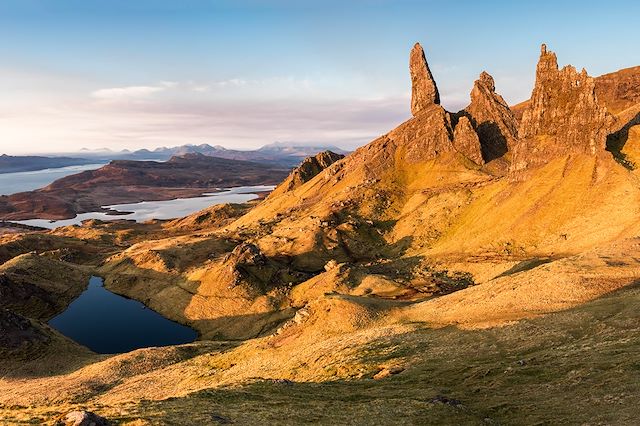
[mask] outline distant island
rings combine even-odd
[[[95,162],[95,160],[83,158],[61,157],[29,156],[11,156],[4,154],[0,156],[0,174],[33,171],[42,170],[50,168],[57,168],[80,165],[90,164]]]

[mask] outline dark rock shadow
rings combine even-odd
[[[507,140],[497,123],[491,121],[487,121],[479,123],[469,114],[463,110],[456,114],[456,122],[461,116],[465,116],[469,119],[479,138],[481,146],[481,151],[483,159],[487,163],[493,160],[503,157],[509,150]]]
[[[502,133],[498,125],[494,122],[483,122],[476,128],[481,144],[481,148],[483,159],[487,162],[503,157],[508,151],[508,146],[506,138]]]
[[[627,159],[624,153],[622,152],[629,138],[629,130],[634,126],[640,124],[640,113],[638,113],[619,130],[608,135],[606,141],[606,150],[612,153],[613,156],[616,161],[628,169],[631,170],[635,169],[637,166]]]

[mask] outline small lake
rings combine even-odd
[[[97,163],[95,164],[80,165],[57,168],[53,168],[35,171],[7,173],[0,174],[0,195],[10,195],[15,193],[29,191],[41,188],[47,186],[57,179],[84,171],[98,169],[107,163]]]
[[[72,302],[64,312],[49,321],[49,325],[68,337],[97,353],[106,354],[122,353],[141,348],[173,345],[193,342],[197,337],[197,332],[190,328],[169,320],[152,310],[145,307],[142,303],[114,294],[104,288],[102,278],[93,276],[90,280],[88,287],[77,299]]]
[[[72,219],[53,221],[45,219],[32,219],[12,222],[52,229],[63,226],[78,225],[88,219],[111,220],[134,220],[138,222],[142,222],[153,219],[172,219],[186,216],[216,204],[233,203],[243,203],[259,197],[255,192],[271,191],[275,187],[270,185],[261,185],[230,188],[217,193],[207,193],[200,197],[182,198],[165,201],[147,201],[138,203],[103,206],[106,208],[118,212],[129,213],[116,215],[101,212],[97,212],[80,214]]]

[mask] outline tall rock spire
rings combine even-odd
[[[421,111],[435,104],[440,104],[439,93],[435,82],[428,66],[422,46],[417,42],[411,50],[409,67],[412,83],[412,92],[411,111],[414,116],[418,115]]]

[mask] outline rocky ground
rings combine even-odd
[[[0,390],[0,418],[9,423],[65,422],[66,413],[85,409],[120,424],[230,424],[323,422],[333,424],[634,424],[638,393],[638,321],[640,265],[640,187],[634,163],[635,124],[609,107],[611,89],[599,99],[595,79],[570,67],[558,69],[556,55],[542,47],[532,99],[517,116],[497,92],[491,75],[482,73],[472,89],[470,106],[454,114],[443,109],[422,48],[417,44],[410,55],[413,118],[346,157],[325,152],[305,161],[264,200],[244,205],[215,206],[185,218],[141,224],[93,221],[48,232],[34,231],[0,236],[0,326],[3,330]],[[107,289],[141,301],[164,316],[196,328],[201,339],[191,344],[107,356],[92,354],[43,324],[82,290],[90,273],[104,277]]]

